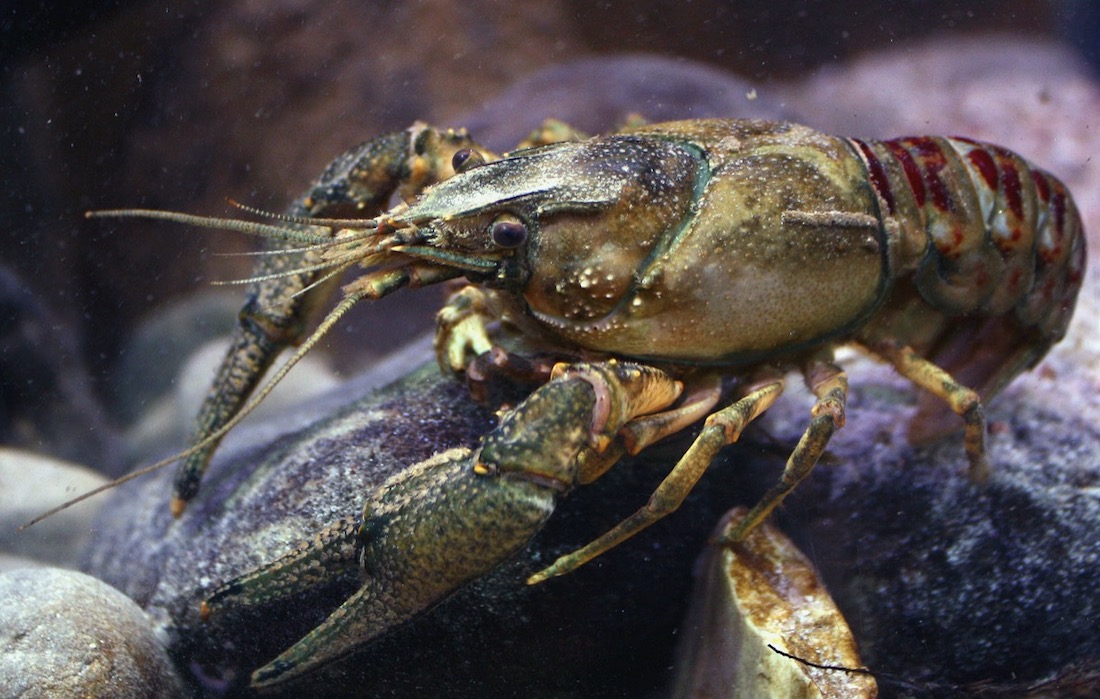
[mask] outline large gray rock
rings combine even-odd
[[[849,422],[824,462],[791,499],[779,519],[818,566],[857,635],[868,667],[935,692],[987,679],[1020,687],[1100,655],[1100,640],[1091,632],[1100,594],[1100,499],[1091,485],[1100,473],[1100,434],[1069,400],[1040,406],[1027,380],[990,405],[994,475],[984,487],[968,482],[960,436],[929,447],[911,448],[901,430],[913,390],[877,366],[849,358],[854,387]],[[727,505],[753,499],[776,475],[805,422],[809,401],[794,390],[762,420],[770,438],[753,429],[710,470],[680,511],[575,574],[532,588],[522,580],[544,562],[603,531],[641,504],[686,444],[683,439],[653,449],[561,503],[550,524],[525,552],[416,620],[289,691],[348,691],[393,696],[527,693],[532,687],[585,696],[635,696],[664,687],[676,627],[686,601],[692,558],[704,547],[708,530]],[[400,382],[336,410],[303,405],[297,416],[324,414],[304,430],[278,439],[263,430],[242,431],[216,460],[199,496],[179,522],[167,515],[168,477],[131,484],[104,510],[86,567],[130,594],[167,629],[175,662],[201,671],[194,681],[242,692],[242,678],[297,640],[354,590],[358,580],[344,575],[295,602],[198,621],[198,602],[215,586],[281,554],[331,520],[358,512],[363,493],[391,473],[447,445],[470,444],[494,423],[486,408],[471,403],[463,386],[427,367]]]
[[[196,672],[195,683],[240,692],[248,674],[303,636],[357,587],[355,576],[338,577],[292,604],[198,620],[199,601],[218,585],[285,552],[332,520],[359,513],[364,493],[396,470],[423,459],[445,446],[471,445],[496,422],[490,410],[471,401],[465,386],[429,366],[361,400],[345,394],[345,406],[315,413],[316,403],[301,406],[296,415],[318,416],[312,426],[277,439],[262,427],[233,434],[216,457],[196,499],[178,521],[168,515],[169,474],[125,485],[104,510],[84,569],[118,586],[146,609],[167,632],[175,662]],[[665,684],[675,627],[687,602],[693,561],[736,488],[729,483],[731,468],[713,468],[685,507],[689,512],[661,524],[658,536],[641,536],[567,578],[533,587],[524,585],[524,578],[560,554],[587,542],[642,504],[677,452],[662,448],[651,451],[649,462],[625,462],[602,480],[573,494],[527,551],[413,622],[289,691],[314,693],[351,692],[361,696],[486,696],[529,695],[535,686],[553,696],[641,696]]]

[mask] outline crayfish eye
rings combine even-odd
[[[484,158],[477,152],[468,148],[457,150],[452,157],[452,167],[456,174],[463,172],[484,163]]]
[[[493,241],[497,246],[508,249],[520,247],[526,240],[528,233],[527,228],[523,223],[512,220],[498,220],[491,225],[490,234]]]

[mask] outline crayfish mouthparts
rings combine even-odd
[[[552,475],[530,471],[507,471],[501,474],[502,478],[528,482],[541,487],[549,489],[559,494],[565,494],[571,491],[574,487],[574,483]]]

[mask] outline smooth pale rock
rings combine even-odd
[[[0,447],[0,553],[19,555],[60,566],[75,566],[77,556],[90,537],[92,520],[106,501],[104,497],[90,499],[54,515],[23,531],[17,528],[36,516],[73,497],[106,483],[106,478],[82,466],[26,451]]]
[[[0,696],[28,698],[43,697],[169,697],[182,695],[180,684],[161,641],[143,611],[121,592],[85,574],[51,568],[17,570],[0,576]]]

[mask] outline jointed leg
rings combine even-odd
[[[445,372],[449,370],[457,372],[465,371],[468,364],[468,357],[476,357],[490,350],[492,346],[486,328],[487,323],[493,318],[488,308],[485,291],[473,286],[465,286],[450,296],[444,306],[437,314],[434,344],[438,363]]]
[[[738,439],[743,429],[769,407],[781,393],[784,387],[783,379],[773,379],[757,388],[734,404],[708,417],[702,431],[688,450],[652,495],[646,505],[600,537],[578,550],[561,557],[550,566],[530,577],[527,583],[534,584],[555,576],[566,574],[626,540],[673,511],[681,504],[720,450]]]
[[[584,485],[593,482],[603,475],[625,454],[635,455],[648,446],[664,437],[680,431],[701,419],[711,411],[721,397],[721,377],[715,373],[704,377],[701,381],[688,387],[679,407],[651,414],[629,421],[618,431],[617,438],[601,451],[588,451],[579,458],[577,484]]]
[[[542,385],[550,379],[551,370],[563,357],[546,353],[526,354],[510,351],[499,345],[495,345],[489,335],[488,326],[497,319],[490,307],[488,295],[484,289],[468,285],[451,294],[443,308],[437,313],[434,346],[438,364],[444,372],[464,372],[471,396],[478,402],[488,403],[490,383],[501,377],[515,384]]]
[[[948,403],[953,412],[961,416],[965,423],[964,444],[970,464],[970,475],[973,481],[981,482],[987,479],[990,471],[985,442],[985,418],[980,396],[973,390],[961,384],[945,371],[930,361],[919,356],[909,347],[898,347],[890,343],[881,343],[870,348],[872,352],[889,361],[901,375]]]
[[[802,369],[806,381],[817,400],[811,411],[812,418],[810,424],[789,458],[780,479],[724,538],[730,541],[740,541],[772,512],[779,503],[811,472],[835,431],[844,425],[848,386],[846,373],[831,361],[815,360]]]
[[[620,432],[626,451],[634,456],[653,443],[682,430],[709,414],[721,397],[722,385],[720,374],[709,374],[688,384],[685,388],[685,393],[678,408],[646,416],[629,422]]]

